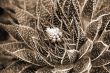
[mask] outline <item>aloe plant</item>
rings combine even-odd
[[[18,20],[19,24],[19,25],[15,23],[9,25],[0,23],[0,32],[3,32],[3,31],[9,35],[5,35],[1,33],[0,34],[0,36],[6,36],[9,37],[5,39],[0,42],[0,60],[1,58],[0,65],[0,73],[109,73],[110,71],[109,66],[110,68],[110,50],[109,46],[110,42],[110,30],[109,26],[110,14],[110,4],[109,6],[110,1],[108,0],[30,0],[20,0],[20,4],[18,4],[22,7],[15,7],[16,15],[16,19]]]

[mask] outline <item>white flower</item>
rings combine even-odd
[[[54,42],[59,41],[61,41],[62,33],[60,29],[56,27],[52,27],[54,28],[48,28],[47,27],[46,32],[49,38],[50,39]]]

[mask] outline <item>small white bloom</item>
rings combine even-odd
[[[62,33],[60,29],[56,27],[52,27],[54,28],[48,28],[47,27],[46,32],[49,38],[50,39],[54,42],[57,41],[61,41]]]

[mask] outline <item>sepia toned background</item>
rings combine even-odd
[[[0,0],[0,73],[110,73],[110,46],[109,48],[110,42],[110,0]]]

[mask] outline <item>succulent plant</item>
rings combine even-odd
[[[9,24],[8,25],[1,22],[0,23],[0,73],[109,73],[110,71],[110,46],[109,48],[110,42],[110,7],[110,0],[19,0],[19,4],[22,7],[17,7],[18,5],[16,6],[15,7],[16,18],[19,23],[19,25],[15,23]]]

